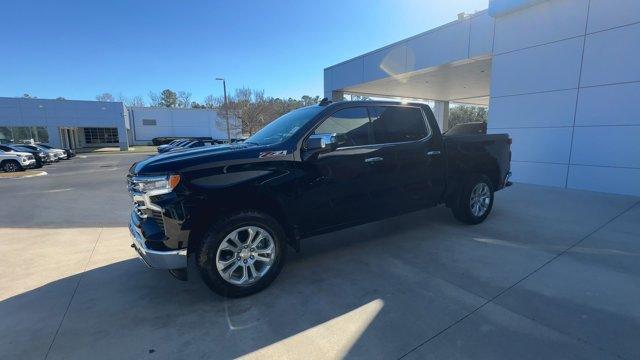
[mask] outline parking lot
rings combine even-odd
[[[375,359],[422,358],[525,359],[554,358],[577,359],[640,359],[640,198],[517,184],[497,194],[493,213],[485,223],[473,227],[456,222],[446,208],[441,207],[305,240],[301,253],[290,252],[289,262],[273,285],[257,295],[240,299],[224,299],[210,292],[193,272],[189,283],[173,279],[167,272],[146,269],[135,257],[127,227],[130,204],[123,177],[131,163],[148,155],[90,155],[47,167],[47,176],[18,179],[0,179],[0,319],[0,358],[9,359],[222,359],[239,357],[258,358],[368,358]]]

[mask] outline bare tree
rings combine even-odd
[[[220,100],[212,95],[207,95],[204,99],[204,107],[210,109],[212,109],[218,106],[219,103],[223,102],[223,98],[221,102]]]
[[[162,106],[162,104],[161,99],[159,94],[152,91],[149,91],[148,96],[150,100],[150,106],[154,107],[158,107]]]
[[[113,102],[114,100],[114,98],[112,94],[108,93],[105,92],[96,96],[96,100],[98,101]]]
[[[177,100],[177,107],[182,108],[189,108],[191,104],[191,98],[192,94],[190,92],[180,91],[176,94]]]
[[[139,96],[135,96],[130,100],[129,105],[129,106],[136,107],[143,107],[145,106],[145,102],[143,98],[144,97],[137,95]]]

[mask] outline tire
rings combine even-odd
[[[271,217],[263,213],[251,211],[243,211],[234,214],[212,225],[202,240],[196,254],[197,266],[204,281],[211,290],[222,296],[234,298],[247,296],[258,292],[269,286],[279,274],[286,260],[287,245],[285,239],[285,232],[277,221]],[[254,246],[247,242],[252,230]],[[270,254],[266,253],[270,243],[273,249]]]
[[[18,161],[14,160],[7,160],[2,163],[2,170],[6,172],[13,172],[22,171],[24,170]]]
[[[491,212],[494,200],[494,193],[492,183],[488,177],[484,175],[475,174],[470,177],[463,185],[458,194],[451,208],[453,214],[455,218],[464,223],[471,224],[478,224],[484,221]],[[478,200],[474,202],[474,198]]]

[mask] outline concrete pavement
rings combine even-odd
[[[305,240],[301,254],[292,253],[280,277],[265,292],[243,299],[225,299],[212,294],[192,272],[190,282],[176,281],[167,272],[147,270],[133,255],[126,223],[130,204],[122,177],[130,164],[144,155],[92,155],[47,167],[48,176],[17,180],[0,180],[3,203],[0,218],[0,359],[108,359],[239,358],[450,358],[467,359],[558,358],[640,358],[640,198],[629,197],[518,184],[497,194],[493,213],[485,223],[472,227],[455,222],[448,210],[441,207]]]

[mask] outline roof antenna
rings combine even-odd
[[[325,106],[333,102],[326,97],[324,98],[320,101],[319,106]]]

